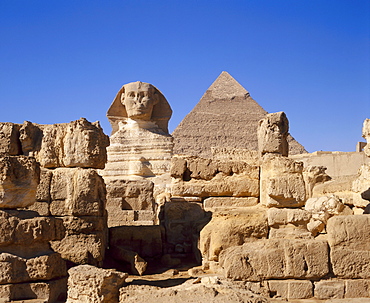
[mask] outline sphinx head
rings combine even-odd
[[[156,90],[151,84],[145,83],[138,81],[139,82],[134,82],[124,85],[124,90],[121,95],[121,103],[125,108],[127,113],[127,117],[136,120],[144,120],[148,121],[151,120],[154,106],[159,102],[158,94],[156,94]]]
[[[161,92],[151,84],[138,81],[137,82],[133,82],[123,85],[122,87],[116,96],[108,111],[107,115],[113,127],[113,133],[117,128],[117,121],[123,120],[127,118],[138,120],[151,121],[153,122],[166,133],[168,133],[168,121],[172,115],[172,111],[167,101]]]

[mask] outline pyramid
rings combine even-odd
[[[267,113],[250,95],[248,91],[241,86],[229,73],[223,71],[208,89],[194,108],[182,121],[173,132],[174,142],[174,153],[179,154],[192,155],[207,158],[212,158],[211,147],[258,150],[257,129],[259,120],[265,117]],[[289,153],[294,154],[305,153],[306,151],[302,145],[289,135]]]

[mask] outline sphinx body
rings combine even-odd
[[[108,162],[102,174],[105,177],[124,177],[130,179],[156,177],[168,173],[170,169],[170,161],[172,156],[173,146],[173,138],[168,132],[168,122],[172,114],[172,111],[167,101],[160,91],[152,85],[138,81],[127,84],[121,88],[108,111],[107,116],[112,126],[112,132],[110,138],[110,145],[107,149],[108,157]]]

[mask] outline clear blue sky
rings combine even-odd
[[[21,123],[25,120],[43,124],[61,123],[85,117],[91,121],[100,120],[106,134],[111,132],[105,114],[117,92],[123,84],[138,80],[151,83],[161,90],[171,105],[174,113],[169,125],[171,132],[199,100],[206,90],[222,71],[227,71],[250,92],[251,96],[268,112],[285,111],[290,122],[290,132],[310,152],[317,150],[329,150],[354,151],[356,142],[361,141],[361,131],[363,120],[370,117],[370,0],[268,0],[182,1],[80,0],[76,1],[0,0],[0,121]]]

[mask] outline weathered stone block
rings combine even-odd
[[[61,219],[49,217],[38,217],[36,213],[29,211],[24,211],[8,210],[6,211],[0,211],[0,226],[2,230],[0,237],[0,246],[2,249],[12,244],[28,244],[27,247],[36,242],[39,243],[45,243],[51,240],[56,240],[60,239],[64,236],[64,232]]]
[[[345,284],[345,298],[361,298],[370,297],[370,280],[366,279],[355,279],[351,280],[344,280]]]
[[[94,265],[101,266],[104,259],[106,247],[107,247],[107,237],[105,232],[95,232],[97,233],[85,234],[72,234],[65,237],[59,241],[51,241],[51,246],[53,250],[61,254],[62,258],[76,264],[90,264]]]
[[[249,175],[244,175],[222,176],[219,174],[210,181],[198,180],[183,181],[179,180],[175,180],[172,184],[172,194],[176,196],[196,196],[200,197],[223,196],[246,197],[259,197],[259,180],[251,178]]]
[[[328,247],[326,241],[310,240],[304,240],[280,239],[278,240],[271,239],[267,240],[260,240],[240,246],[231,247],[223,251],[219,257],[220,263],[224,270],[225,276],[234,280],[257,281],[268,279],[316,279],[324,276],[329,272],[328,259]]]
[[[82,265],[71,268],[68,272],[69,274],[68,283],[68,294],[67,303],[80,302],[112,303],[119,302],[119,290],[123,285],[128,275],[125,273],[107,269],[103,269],[88,265]]]
[[[270,292],[270,296],[275,295],[284,299],[305,299],[313,297],[313,285],[311,281],[307,280],[268,280],[268,287]]]
[[[126,226],[114,227],[109,229],[109,244],[110,250],[114,250],[117,247],[119,247],[136,252],[143,258],[150,257],[157,257],[162,255],[162,227],[157,225],[158,226]]]
[[[335,216],[329,219],[327,224],[328,242],[331,248],[338,247],[345,248],[355,250],[370,251],[370,243],[368,240],[370,237],[370,215],[351,215],[349,216]]]
[[[267,153],[280,154],[284,156],[288,155],[289,148],[287,139],[289,127],[289,123],[287,118],[284,112],[279,112],[275,113],[266,114],[265,118],[259,121],[257,133],[258,141],[258,149],[261,156]]]
[[[215,196],[258,197],[259,193],[259,167],[255,165],[251,165],[246,162],[240,161],[221,161],[209,159],[205,159],[196,157],[175,157],[173,161],[173,172],[172,176],[176,178],[172,185],[172,194],[175,196],[191,196],[206,197]]]
[[[0,253],[0,284],[17,283],[27,282],[40,280],[44,281],[62,277],[65,277],[67,274],[65,261],[61,259],[60,254],[53,253],[28,259],[23,258],[7,253]]]
[[[353,202],[354,206],[359,207],[365,208],[370,202],[370,165],[362,165],[359,170],[357,179],[354,180],[352,184],[353,197]],[[366,145],[369,146],[370,142]]]
[[[171,177],[184,179],[183,178],[185,177],[184,174],[186,171],[187,167],[187,163],[185,159],[181,157],[173,157],[171,160],[171,169],[170,171]]]
[[[333,195],[329,196],[323,196],[316,198],[311,198],[307,200],[305,206],[305,210],[309,212],[314,220],[318,220],[326,224],[327,220],[332,216],[341,214],[345,209],[345,205],[340,201],[338,197]]]
[[[63,221],[64,230],[65,228],[66,235],[79,234],[89,234],[97,232],[102,232],[107,230],[106,217],[100,217],[84,216],[80,217],[70,216],[65,216],[59,219]]]
[[[246,207],[256,206],[258,203],[258,198],[256,197],[211,197],[204,200],[204,209],[207,211],[217,212],[218,211],[225,211],[233,209],[243,209]]]
[[[154,205],[153,190],[154,186],[153,182],[146,180],[134,180],[112,179],[107,179],[106,183],[107,193],[107,207],[114,203],[117,204],[117,199],[121,199],[120,204],[118,209],[125,210],[154,210]]]
[[[314,188],[318,185],[322,185],[325,182],[329,181],[332,178],[324,172],[328,169],[324,166],[306,166],[308,167],[304,167],[303,174],[304,181],[306,186],[306,195],[307,199],[312,197]]]
[[[343,278],[347,278],[351,279],[356,278],[370,278],[370,244],[368,240],[370,235],[370,216],[366,215],[353,215],[351,216],[336,216],[329,219],[327,226],[328,240],[331,250],[330,254],[333,271],[336,276]]]
[[[19,131],[20,125],[18,124],[4,122],[0,122],[0,154],[7,155],[20,155],[22,154],[21,150],[21,146],[19,138]]]
[[[267,212],[268,222],[269,226],[278,225],[284,225],[289,223],[297,225],[306,225],[309,221],[311,217],[310,213],[304,210],[298,209],[285,209],[275,208],[271,208],[267,210]]]
[[[340,280],[321,280],[323,281],[314,282],[314,296],[318,299],[324,300],[327,299],[340,299],[344,298],[345,284],[345,282]]]
[[[92,123],[83,118],[68,123],[49,125],[40,125],[29,122],[25,122],[20,129],[20,139],[22,146],[22,150],[25,155],[34,156],[41,165],[43,167],[49,168],[66,167],[103,168],[107,159],[106,148],[109,144],[109,138],[103,132],[98,122]]]
[[[266,214],[266,209],[256,206],[247,208],[242,211],[227,212],[217,215],[213,215],[211,220],[200,232],[200,240],[199,247],[204,261],[218,261],[218,258],[221,251],[232,246],[241,245],[246,242],[252,241],[263,238],[267,238],[268,230]]]
[[[49,202],[40,201],[42,202],[40,202],[36,201],[35,203],[27,207],[27,210],[33,211],[37,213],[41,216],[50,216],[50,206]]]
[[[62,278],[51,281],[45,282],[24,283],[12,284],[8,284],[0,285],[0,298],[7,301],[4,302],[12,301],[23,302],[31,301],[29,302],[43,302],[48,303],[63,302],[66,300],[67,290],[67,278]]]
[[[60,219],[51,217],[35,217],[28,219],[20,220],[17,225],[14,232],[14,242],[20,244],[38,242],[45,242],[53,240],[57,240],[61,239],[64,235],[64,231],[62,226],[62,222]]]
[[[41,168],[40,173],[40,181],[37,187],[36,198],[37,201],[42,201],[49,202],[51,201],[50,190],[52,175],[53,175],[52,170]]]
[[[295,225],[288,223],[290,224],[284,225],[275,225],[270,227],[268,239],[313,239],[311,232],[309,232],[305,226],[301,225],[300,226]]]
[[[109,140],[108,136],[104,134],[102,129],[98,121],[93,123],[91,123],[82,117],[81,119],[65,124],[65,133],[63,139],[63,144],[64,156],[62,160],[64,166],[69,167],[104,168],[107,161],[106,147],[109,146]]]
[[[105,184],[101,176],[97,174],[96,170],[92,169],[73,168],[57,168],[53,173],[50,190],[52,202],[50,206],[50,211],[52,215],[57,216],[73,215],[76,216],[105,216],[106,195]]]
[[[26,262],[26,270],[28,275],[30,279],[35,281],[40,280],[40,281],[51,280],[56,278],[65,277],[67,274],[66,264],[65,262],[58,253],[54,253],[47,255],[41,255],[41,256],[29,259]]]
[[[40,172],[39,165],[34,158],[22,156],[5,156],[0,158],[0,208],[20,208],[29,206],[35,202],[36,190],[39,182]]]
[[[299,207],[304,204],[306,197],[305,185],[302,173],[303,169],[303,163],[294,161],[294,160],[284,157],[275,156],[267,156],[264,160],[261,166],[261,179],[260,183],[261,188],[260,203],[268,207]]]

